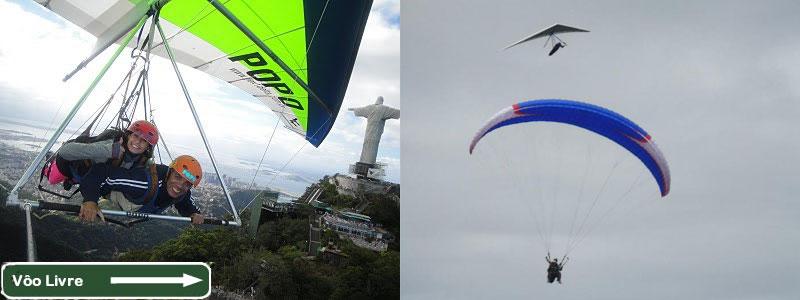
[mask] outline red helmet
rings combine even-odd
[[[157,144],[159,138],[159,134],[157,129],[155,125],[145,120],[134,121],[126,130],[130,131],[146,141],[151,145],[154,146]]]

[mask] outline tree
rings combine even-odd
[[[257,236],[257,242],[259,246],[271,251],[275,251],[285,245],[295,245],[299,247],[304,246],[308,236],[308,220],[304,218],[294,219],[284,217],[276,220],[264,223],[259,229]]]

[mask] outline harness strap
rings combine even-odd
[[[149,166],[149,171],[148,175],[149,186],[148,190],[143,197],[143,201],[144,199],[143,205],[147,205],[151,201],[155,201],[155,197],[157,196],[158,184],[158,176],[156,166],[154,163]]]
[[[124,146],[122,145],[124,141],[124,140],[121,136],[119,139],[114,141],[112,144],[112,156],[114,156],[115,157],[111,159],[111,165],[114,167],[119,167],[121,166],[124,159],[124,154],[121,150]]]
[[[42,182],[44,177],[49,177],[49,174],[48,169],[50,168],[50,164],[55,162],[55,155],[51,155],[53,156],[48,156],[46,160],[42,169],[41,168],[39,179],[38,186],[40,190],[44,187],[42,187]]]

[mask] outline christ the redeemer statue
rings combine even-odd
[[[354,115],[367,118],[367,125],[360,159],[360,163],[375,165],[380,138],[384,130],[385,122],[388,119],[400,119],[400,113],[399,109],[394,108],[383,105],[383,98],[381,95],[373,105],[357,108],[350,108],[349,110],[354,112]]]

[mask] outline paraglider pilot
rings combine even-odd
[[[545,258],[549,265],[547,270],[548,278],[548,283],[553,283],[556,279],[560,285],[561,283],[561,271],[568,260],[566,256],[562,263],[559,263],[557,258],[551,258],[549,252]]]

